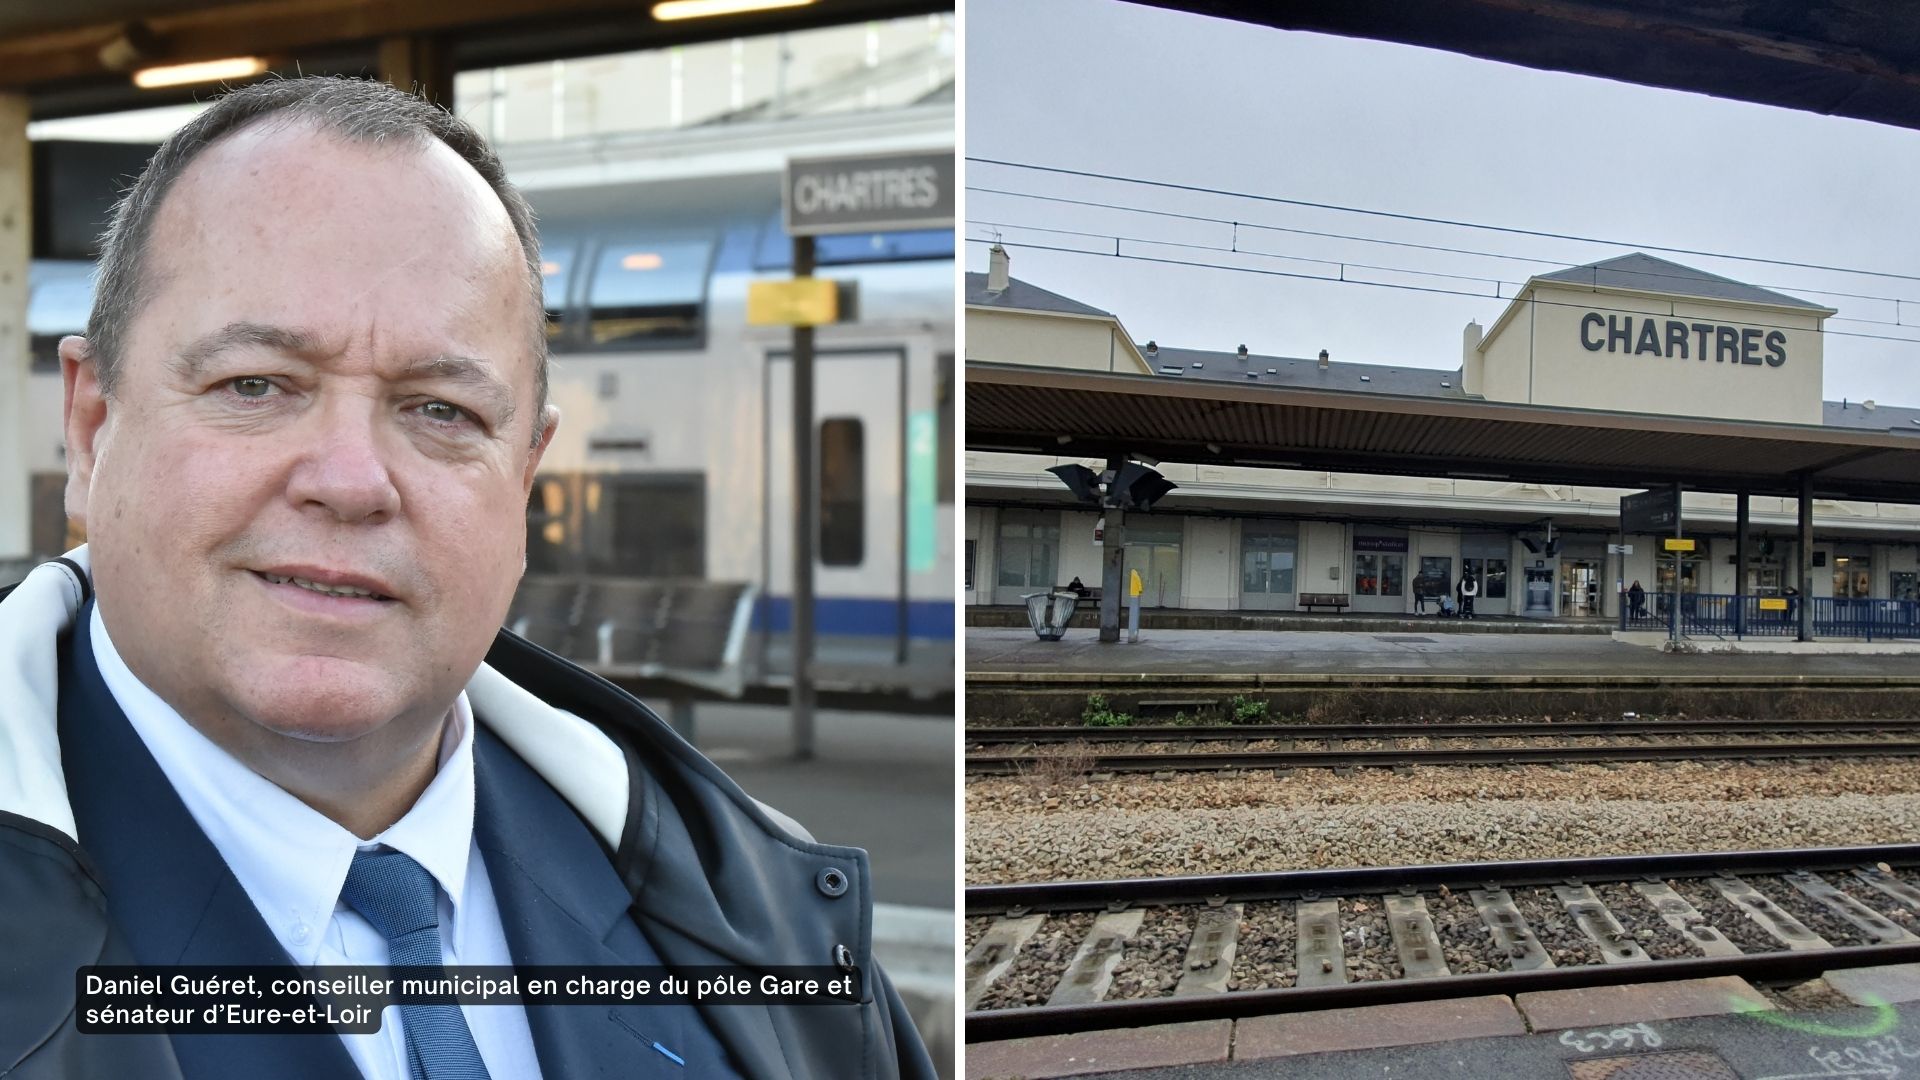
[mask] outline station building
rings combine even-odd
[[[1258,612],[1299,610],[1302,598],[1335,593],[1354,611],[1412,613],[1421,594],[1451,593],[1463,574],[1480,583],[1477,613],[1549,618],[1618,617],[1622,591],[1637,581],[1648,593],[1682,593],[1776,596],[1794,584],[1799,562],[1794,498],[1751,497],[1747,581],[1736,581],[1735,495],[1686,491],[1683,523],[1697,550],[1679,558],[1661,552],[1661,537],[1620,532],[1620,498],[1637,490],[1512,481],[1500,475],[1403,476],[1244,465],[1227,462],[1158,466],[1179,487],[1148,512],[1126,515],[1127,564],[1142,573],[1146,607]],[[1624,432],[1646,417],[1698,417],[1910,435],[1920,447],[1920,409],[1822,398],[1823,324],[1836,310],[1640,253],[1533,277],[1490,327],[1466,326],[1458,366],[1450,369],[1347,362],[1322,351],[1315,357],[1270,356],[1241,347],[1219,351],[1137,342],[1116,315],[1011,277],[1006,254],[996,246],[988,273],[966,275],[967,361],[1077,368],[1190,381],[1211,380],[1422,398],[1530,404],[1617,413]],[[1076,578],[1092,586],[1101,581],[1100,513],[1080,507],[1046,468],[1075,460],[1099,471],[1104,461],[1072,456],[1072,417],[1062,418],[1061,457],[973,449],[966,455],[965,603],[1000,606]],[[1920,600],[1920,505],[1814,500],[1812,596]]]

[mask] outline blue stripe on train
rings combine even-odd
[[[898,633],[900,611],[898,601],[886,598],[818,597],[815,601],[815,626],[817,634],[852,636],[892,636]],[[909,638],[948,640],[953,638],[954,604],[950,601],[909,600],[906,611],[907,629]],[[792,618],[792,598],[781,596],[761,597],[755,614],[754,629],[761,632],[784,633],[790,629]]]

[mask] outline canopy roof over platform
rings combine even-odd
[[[127,67],[182,63],[240,56],[262,56],[278,74],[360,74],[393,67],[376,60],[378,42],[399,38],[422,39],[438,51],[433,67],[463,70],[686,44],[713,39],[781,32],[951,10],[951,0],[824,0],[710,18],[662,21],[649,15],[653,4],[636,0],[8,0],[0,5],[0,91],[28,92],[35,120],[203,100],[209,89],[202,85],[143,91],[131,86]]]
[[[1636,488],[1678,483],[1692,490],[1796,497],[1801,474],[1810,474],[1816,498],[1920,504],[1920,424],[1908,431],[1640,415],[1606,411],[1388,393],[1114,374],[1103,372],[969,362],[966,371],[966,444],[968,449],[1098,458],[1130,453],[1165,461]]]
[[[1807,111],[1920,129],[1920,6],[1905,0],[1477,0],[1292,0],[1134,0],[1139,3],[1280,28],[1376,39],[1455,52],[1493,61],[1696,92]]]

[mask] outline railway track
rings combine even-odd
[[[1920,756],[1920,720],[1768,720],[1314,724],[1101,728],[1057,726],[968,728],[967,771],[978,774],[1011,774],[1067,755],[1087,771],[1139,772],[1328,767],[1338,768],[1728,759],[1788,759],[1879,756]]]
[[[966,1034],[968,1042],[1327,1008],[1724,975],[1760,980],[1801,980],[1838,968],[1920,961],[1920,845],[1566,859],[969,887],[967,891]]]

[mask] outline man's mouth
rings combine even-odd
[[[391,601],[395,598],[370,588],[344,582],[331,584],[319,582],[305,577],[262,571],[254,571],[263,579],[271,584],[292,586],[329,597],[378,601]]]

